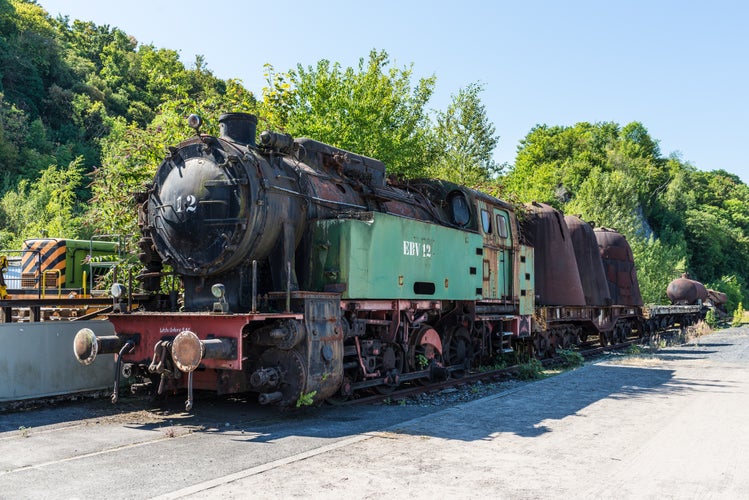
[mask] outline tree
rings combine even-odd
[[[387,165],[389,172],[413,176],[423,175],[427,164],[429,123],[425,106],[431,96],[436,77],[421,79],[411,87],[411,68],[396,69],[388,67],[390,63],[387,53],[372,50],[367,60],[360,59],[358,69],[350,68],[342,69],[339,63],[322,60],[314,67],[298,65],[296,69],[285,73],[276,73],[272,67],[268,67],[267,85],[263,90],[262,116],[271,127],[282,129],[296,136],[307,136],[334,146],[379,159]]]
[[[53,165],[44,170],[39,179],[32,182],[23,179],[16,189],[5,193],[0,202],[0,221],[4,231],[0,235],[4,239],[0,244],[5,248],[19,248],[24,239],[47,235],[51,237],[72,238],[80,237],[82,205],[75,194],[83,180],[81,164],[83,159],[79,158],[63,168]]]
[[[428,166],[428,175],[464,185],[476,186],[486,182],[501,172],[502,167],[494,162],[492,155],[500,137],[495,135],[495,128],[489,121],[486,115],[485,106],[481,103],[479,95],[484,88],[479,84],[473,83],[453,96],[452,101],[445,112],[437,112],[432,155],[434,161]]]

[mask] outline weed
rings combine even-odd
[[[485,372],[504,369],[507,368],[507,362],[503,359],[498,359],[494,364],[488,365],[481,365],[478,369],[481,373]]]
[[[738,327],[743,323],[744,310],[742,302],[739,302],[737,307],[733,314],[733,319],[731,323],[731,327]]]
[[[699,339],[702,336],[711,333],[712,329],[707,320],[703,321],[702,320],[690,326],[686,329],[685,341],[687,342]]]
[[[714,328],[717,327],[718,323],[715,313],[714,309],[709,309],[707,313],[706,312],[705,322],[710,328]]]
[[[634,356],[642,354],[643,350],[642,349],[639,345],[633,344],[629,346],[625,352],[628,355],[632,355]]]
[[[522,380],[530,380],[543,378],[543,366],[539,360],[534,358],[525,363],[518,365],[518,378]]]
[[[407,405],[406,399],[400,399],[398,403],[400,407],[401,406],[403,407]]]
[[[310,392],[301,394],[298,399],[296,403],[297,408],[304,406],[309,406],[313,404],[313,399],[317,392],[318,391],[312,391]]]
[[[27,427],[22,425],[23,426],[19,426],[18,430],[20,431],[22,437],[27,438],[30,436],[31,428]]]
[[[422,354],[417,354],[416,357],[416,362],[419,368],[422,369],[426,368],[427,365],[428,367],[429,362],[428,358]]]
[[[568,349],[557,349],[557,355],[561,358],[563,366],[570,368],[573,368],[581,366],[584,364],[584,359],[582,355],[578,352]]]

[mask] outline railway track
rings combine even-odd
[[[462,376],[449,378],[443,381],[435,382],[424,385],[413,385],[396,389],[391,392],[374,394],[346,400],[329,400],[332,405],[361,405],[374,404],[411,398],[423,393],[432,393],[463,386],[472,385],[478,382],[498,382],[517,377],[520,371],[520,364],[501,368],[466,372]],[[584,359],[589,359],[607,352],[622,350],[638,342],[639,339],[632,339],[619,344],[602,347],[594,347],[592,342],[582,344],[580,349],[576,350]],[[544,368],[550,368],[556,365],[561,365],[564,361],[559,356],[551,358],[540,360]]]

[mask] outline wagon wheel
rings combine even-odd
[[[386,395],[390,394],[396,389],[400,382],[399,378],[403,372],[405,363],[403,349],[397,344],[385,344],[382,348],[382,355],[378,358],[379,364],[378,368],[380,372],[386,379],[386,383],[375,387],[378,393]]]
[[[633,332],[633,325],[631,322],[627,322],[624,326],[623,328],[623,332],[624,336],[623,341],[625,342],[632,336]]]
[[[569,349],[575,347],[579,342],[579,335],[578,328],[572,326],[568,326],[563,328],[561,334],[561,349]]]
[[[467,329],[463,327],[458,327],[448,334],[444,342],[443,357],[446,366],[462,365],[468,370],[474,357],[474,350],[470,335]],[[452,373],[454,376],[459,377],[464,376],[465,370],[457,370]]]
[[[546,357],[550,347],[550,344],[547,337],[543,332],[534,335],[534,339],[533,340],[534,344],[534,348],[535,354],[537,358],[542,359]]]
[[[601,346],[602,347],[606,347],[610,342],[611,332],[600,331],[599,336],[599,342]]]
[[[568,342],[570,347],[574,347],[578,345],[581,341],[581,335],[582,331],[581,327],[577,326],[569,327],[568,336]]]
[[[619,344],[623,343],[626,339],[626,335],[625,326],[623,323],[616,323],[614,331],[614,339],[613,344]]]

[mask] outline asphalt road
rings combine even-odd
[[[145,408],[142,400],[129,400],[114,408],[104,401],[84,402],[39,410],[0,415],[0,498],[452,498],[748,498],[749,486],[749,328],[718,331],[691,344],[662,350],[656,356],[611,356],[582,368],[468,403],[445,407],[421,406],[322,407],[281,413],[240,400],[198,400],[193,415],[181,412],[181,398],[161,410]]]

